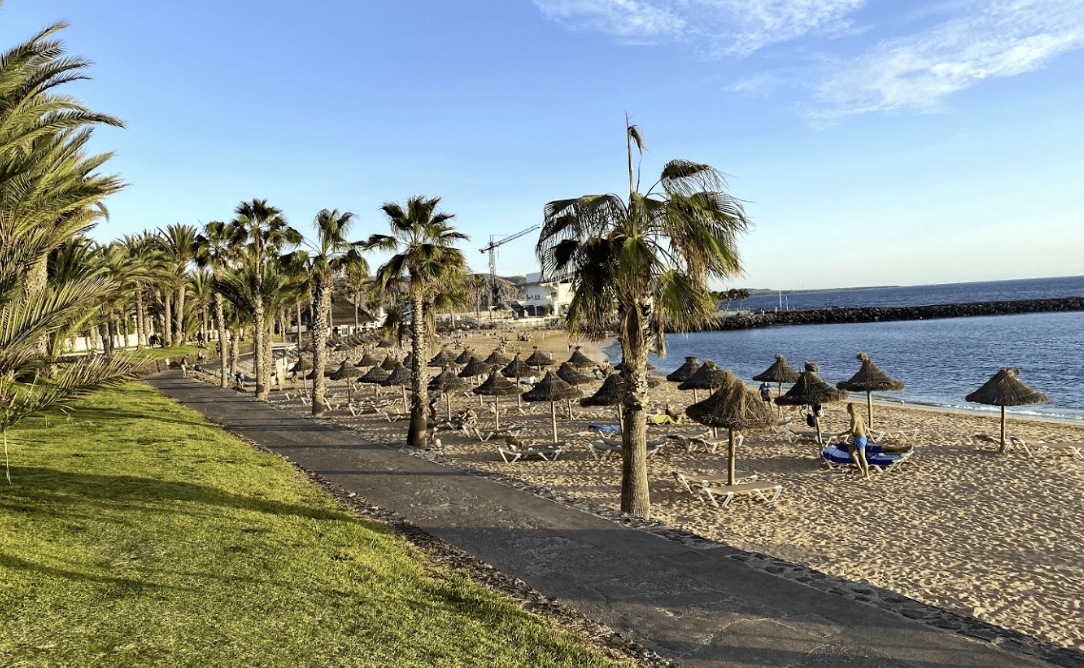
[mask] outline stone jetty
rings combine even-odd
[[[704,327],[704,331],[738,330],[791,325],[862,323],[967,317],[1052,312],[1084,311],[1084,296],[1048,299],[1001,301],[898,307],[836,307],[825,309],[813,309],[778,311],[769,311],[718,318]]]

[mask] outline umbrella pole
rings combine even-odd
[[[1001,430],[1000,437],[1001,435],[1000,443],[999,454],[1003,453],[1005,449],[1006,445],[1005,435],[1006,433],[1006,410],[1004,404],[1001,407]]]
[[[782,382],[779,382],[777,388],[777,397],[782,396],[781,388]],[[782,418],[783,410],[782,405],[776,404],[780,415]]]
[[[495,397],[495,430],[500,430],[499,423],[499,397]]]
[[[729,428],[729,432],[728,485],[734,485],[736,476],[736,451],[735,432],[733,428]]]
[[[447,412],[447,418],[449,423],[451,422],[450,401],[450,394],[445,393]]]
[[[404,405],[404,412],[407,412],[409,410],[409,406],[407,400],[405,385],[402,385],[402,397]]]
[[[817,439],[817,444],[822,445],[821,429],[820,426],[819,417],[814,416],[814,420],[816,429]]]
[[[868,424],[869,428],[872,432],[873,427],[872,410],[871,391],[867,390],[867,402]]]
[[[553,442],[556,443],[558,442],[557,433],[556,408],[555,410],[556,401],[551,401],[551,416],[553,435]]]

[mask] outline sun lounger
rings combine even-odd
[[[587,428],[600,434],[600,435],[607,434],[616,434],[621,432],[621,428],[620,425],[597,424],[589,424]]]
[[[866,460],[872,470],[883,474],[900,467],[912,457],[913,451],[887,453],[882,451],[881,447],[875,444],[869,444],[866,450]],[[830,469],[837,469],[849,465],[853,465],[854,461],[846,447],[837,445],[830,445],[822,450],[821,456]]]
[[[622,442],[606,438],[602,438],[597,441],[588,443],[588,447],[589,451],[596,460],[604,460],[613,454],[621,454],[623,447]],[[665,445],[665,441],[656,443],[648,443],[646,447],[646,456],[650,458],[662,450]]]
[[[768,503],[774,502],[781,495],[782,485],[750,480],[727,486],[725,478],[711,478],[700,480],[691,480],[677,472],[672,472],[682,487],[702,501],[709,502],[717,508],[726,508],[736,496],[751,496],[754,500],[758,500]]]
[[[509,445],[503,447],[499,447],[498,451],[503,460],[507,463],[513,463],[522,459],[537,458],[547,461],[555,461],[563,452],[562,447],[556,445],[540,446],[522,446],[518,447]]]
[[[1051,443],[1042,442],[1042,441],[1033,442],[1031,446],[1021,439],[1014,437],[1010,437],[1010,441],[1014,447],[1019,447],[1025,450],[1030,456],[1037,457],[1041,457],[1047,454],[1068,454],[1078,459],[1084,460],[1084,444],[1076,443],[1063,443],[1059,442]]]

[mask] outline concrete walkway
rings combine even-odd
[[[549,596],[555,597],[662,655],[688,667],[893,667],[952,668],[1026,666],[1084,666],[1080,652],[1038,649],[1051,663],[1027,654],[1035,650],[1007,651],[986,641],[932,627],[897,614],[755,569],[740,560],[740,551],[717,544],[702,550],[641,530],[633,529],[476,475],[448,468],[390,447],[359,442],[356,432],[296,416],[231,390],[224,390],[168,372],[145,378],[149,384],[237,434],[258,443],[380,507],[393,511],[422,529],[461,548]]]

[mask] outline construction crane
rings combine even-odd
[[[490,243],[486,246],[480,249],[481,253],[489,252],[489,265],[491,297],[490,302],[491,307],[500,302],[499,289],[495,273],[496,269],[496,248],[504,244],[519,238],[539,228],[541,225],[535,225],[531,227],[501,239],[497,241],[497,235],[490,235]]]

